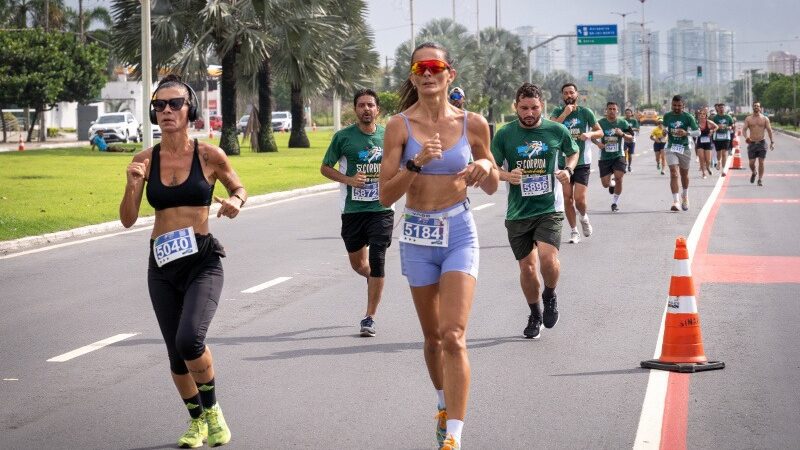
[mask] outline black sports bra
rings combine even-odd
[[[183,183],[175,186],[166,186],[162,184],[160,173],[160,144],[155,145],[152,152],[150,173],[146,188],[147,199],[151,206],[157,211],[180,206],[210,206],[215,185],[208,183],[203,173],[198,154],[198,142],[195,138],[193,158],[189,176]]]

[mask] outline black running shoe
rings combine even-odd
[[[612,203],[611,207],[611,211],[614,212],[620,211],[619,210],[618,205],[616,203]]]
[[[375,324],[374,320],[370,315],[361,320],[360,325],[360,336],[365,337],[373,337],[376,335],[375,328]]]
[[[763,181],[759,179],[757,183],[758,186],[763,186],[762,182]]]
[[[755,182],[756,175],[755,172],[752,172],[750,179],[750,182],[751,184]]]
[[[541,317],[537,315],[531,314],[529,316],[528,323],[526,327],[523,332],[525,338],[532,339],[538,339],[540,336],[540,329],[542,322]]]
[[[557,296],[554,294],[552,298],[547,299],[543,299],[544,308],[543,309],[543,323],[546,328],[553,328],[557,323],[559,319],[559,315],[557,307]]]

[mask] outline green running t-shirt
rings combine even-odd
[[[578,136],[583,133],[591,131],[593,126],[598,122],[592,110],[578,105],[577,109],[565,118],[562,124],[566,127],[577,144],[580,153],[577,165],[585,165],[591,163],[591,151],[585,152],[585,141],[580,140]],[[560,116],[564,110],[565,106],[559,106],[553,112],[551,117],[556,118]],[[559,167],[565,167],[565,156],[559,153]]]
[[[521,185],[508,184],[508,202],[506,220],[518,220],[564,210],[563,192],[560,184],[554,176],[559,152],[569,157],[579,151],[578,147],[566,127],[559,123],[542,118],[540,126],[533,128],[523,128],[518,120],[508,123],[496,133],[492,141],[491,150],[498,165],[506,164],[509,172],[519,167],[523,172]]]
[[[340,207],[343,213],[368,212],[376,212],[390,210],[380,204],[378,198],[379,192],[378,181],[383,151],[384,126],[378,125],[376,131],[372,134],[365,134],[354,124],[336,132],[323,159],[323,164],[332,167],[339,163],[339,172],[352,178],[358,171],[364,173],[367,179],[364,188],[355,188],[342,183],[340,187],[341,197]]]
[[[671,111],[665,114],[663,118],[664,125],[667,130],[668,139],[667,150],[677,153],[682,153],[687,156],[691,156],[691,150],[689,144],[689,136],[678,137],[675,133],[680,129],[687,130],[699,130],[698,125],[694,117],[685,111],[677,115]],[[678,149],[681,151],[674,151]]]
[[[613,122],[609,121],[606,117],[602,117],[598,122],[603,131],[603,136],[600,141],[605,145],[605,149],[601,149],[600,160],[612,160],[623,156],[624,138],[614,134],[614,129],[619,128],[624,132],[629,134],[633,133],[630,123],[624,119],[618,118]]]
[[[718,125],[718,129],[715,131],[713,139],[715,140],[724,141],[731,139],[731,133],[733,129],[735,121],[731,115],[725,114],[720,115],[719,114],[712,116],[711,120]]]

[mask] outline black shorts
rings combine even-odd
[[[731,146],[731,141],[729,140],[713,140],[714,146],[717,151],[721,151],[729,149]]]
[[[627,168],[627,164],[624,157],[620,157],[610,160],[599,160],[598,164],[599,166],[600,177],[602,178],[608,175],[611,175],[615,171],[625,172]]]
[[[624,144],[624,151],[626,151],[630,153],[634,153],[635,151],[635,142],[631,142],[625,141]]]
[[[658,152],[664,150],[666,143],[661,143],[657,142],[653,144],[653,150],[654,152]]]
[[[766,143],[765,139],[760,141],[749,143],[747,148],[748,152],[748,159],[755,159],[760,158],[762,159],[766,157],[767,150],[766,147]]]
[[[589,164],[584,164],[582,165],[577,165],[571,178],[570,183],[572,185],[577,184],[581,184],[588,187],[589,178],[591,169]],[[564,169],[564,167],[559,166],[560,171]]]
[[[390,210],[388,211],[347,213],[341,215],[342,222],[341,235],[348,253],[352,253],[360,250],[365,246],[373,244],[382,244],[386,247],[390,247],[393,227],[394,212]]]
[[[526,257],[532,252],[534,245],[538,242],[544,242],[554,246],[556,249],[560,249],[561,236],[564,213],[560,212],[556,212],[523,219],[505,221],[510,245],[515,257],[518,261]]]
[[[700,142],[700,141],[699,137],[696,141],[696,149],[699,150],[710,150],[712,149],[711,144],[712,146],[711,141],[707,142]]]

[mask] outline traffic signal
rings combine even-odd
[[[593,72],[594,71],[590,70],[588,72],[588,81],[593,81]]]
[[[702,66],[698,65],[697,68],[697,77],[700,78],[701,78],[703,74],[702,73]]]

